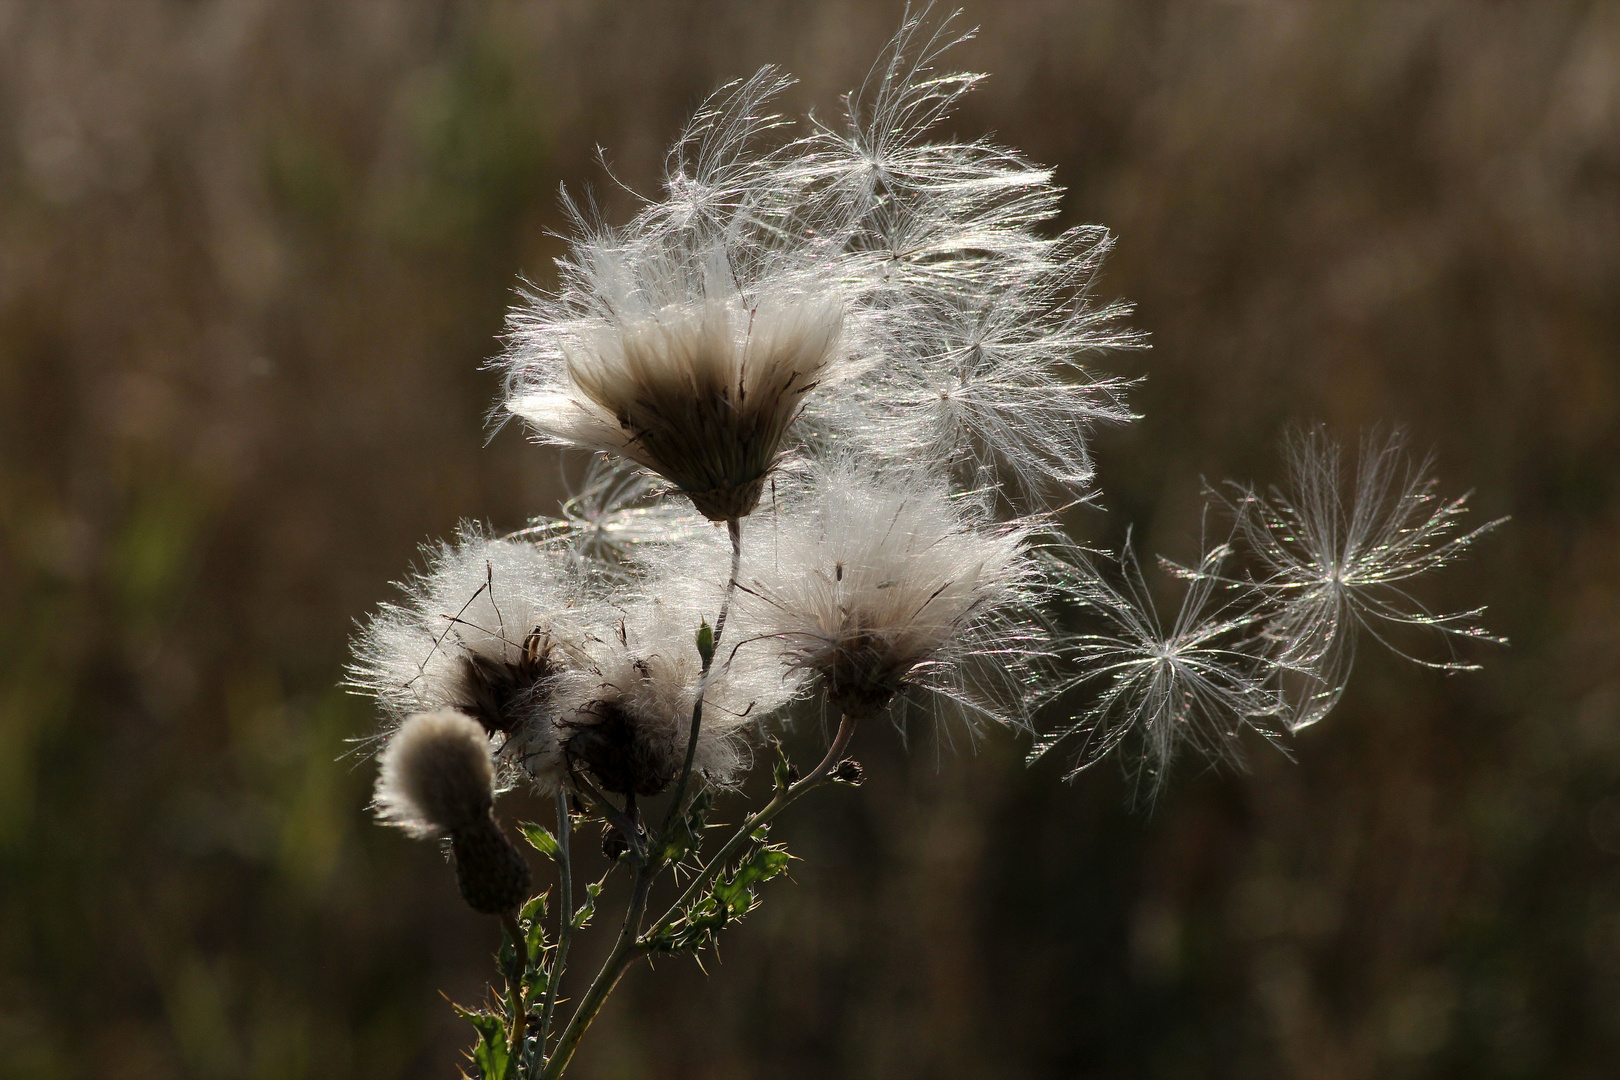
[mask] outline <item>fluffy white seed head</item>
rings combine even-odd
[[[538,301],[529,312],[514,315],[513,360],[517,384],[507,406],[547,439],[624,457],[668,479],[710,520],[734,520],[751,513],[806,397],[837,363],[843,331],[843,301],[827,286],[809,285],[803,275],[771,274],[746,293],[738,288],[728,256],[721,248],[678,256],[640,256],[599,242],[582,253],[581,276],[590,282],[591,310],[576,318]]]
[[[772,69],[720,90],[702,106],[669,156],[664,193],[620,230],[606,230],[575,211],[577,235],[554,294],[530,297],[509,319],[507,410],[526,419],[546,439],[623,457],[668,478],[712,520],[740,517],[753,509],[792,420],[799,438],[818,447],[859,445],[861,453],[903,467],[945,463],[961,491],[1010,480],[1004,496],[1042,507],[1083,498],[1092,471],[1086,440],[1092,425],[1133,418],[1121,399],[1127,383],[1081,365],[1107,350],[1140,347],[1141,336],[1120,326],[1126,305],[1095,302],[1093,284],[1112,239],[1102,227],[1084,226],[1051,237],[1042,228],[1058,214],[1061,194],[1050,171],[990,142],[948,139],[938,129],[981,77],[939,68],[940,55],[969,35],[924,15],[908,19],[859,91],[849,96],[843,124],[811,123],[797,139],[768,105],[790,82]]]
[[[429,552],[426,570],[404,585],[405,602],[384,605],[358,637],[348,683],[377,698],[387,716],[396,722],[411,713],[450,708],[476,719],[500,744],[500,761],[515,775],[527,778],[543,791],[554,790],[562,775],[553,690],[558,672],[579,661],[589,627],[606,624],[608,612],[586,589],[576,562],[563,551],[518,540],[491,539],[469,528],[457,540]]]
[[[409,716],[392,735],[379,757],[379,772],[373,805],[379,819],[419,838],[445,837],[477,826],[490,816],[494,797],[495,771],[489,739],[479,722],[450,708]]]
[[[557,687],[562,758],[570,770],[587,774],[605,791],[646,796],[661,793],[676,780],[686,757],[696,696],[702,686],[705,704],[693,764],[695,780],[717,786],[732,784],[745,764],[743,734],[752,720],[771,711],[789,696],[792,687],[771,684],[758,667],[717,661],[710,679],[704,686],[696,638],[701,616],[679,600],[651,600],[632,606],[612,631],[589,645],[589,663],[564,674]]]
[[[759,520],[749,535],[741,608],[752,627],[789,668],[819,675],[830,704],[855,718],[881,712],[907,685],[925,685],[972,702],[975,710],[1005,720],[1007,703],[978,700],[962,677],[976,659],[1015,669],[1042,654],[1048,642],[1040,628],[1022,617],[1036,573],[1025,526],[987,526],[969,501],[949,496],[940,480],[920,475],[877,476],[847,459],[816,465],[802,501]]]

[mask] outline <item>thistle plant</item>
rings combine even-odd
[[[584,488],[555,516],[503,538],[473,527],[427,552],[425,565],[359,634],[349,685],[375,697],[384,715],[374,808],[380,821],[448,844],[464,899],[502,921],[504,988],[462,1013],[478,1032],[469,1073],[485,1080],[562,1076],[603,1003],[630,966],[659,955],[701,953],[788,863],[769,826],[790,805],[823,785],[861,783],[854,737],[909,700],[959,732],[1007,729],[1035,736],[1029,758],[1068,753],[1074,776],[1116,750],[1152,793],[1182,751],[1239,764],[1246,731],[1276,742],[1321,719],[1340,699],[1360,632],[1388,645],[1395,628],[1481,638],[1476,611],[1433,615],[1405,591],[1410,579],[1445,564],[1483,531],[1461,532],[1462,499],[1436,504],[1427,467],[1409,465],[1398,439],[1366,440],[1348,487],[1332,441],[1314,429],[1292,445],[1290,490],[1236,489],[1212,500],[1231,531],[1192,567],[1165,566],[1186,592],[1174,617],[1162,618],[1131,541],[1112,559],[1085,550],[1063,533],[1061,511],[1096,495],[1087,435],[1095,424],[1129,422],[1126,381],[1092,371],[1091,358],[1143,342],[1121,323],[1128,309],[1093,299],[1094,277],[1111,238],[1097,226],[1046,236],[1060,194],[1048,171],[990,143],[937,141],[938,124],[980,77],[939,71],[940,54],[967,35],[909,17],[838,124],[795,129],[769,106],[789,81],[772,68],[719,92],[701,108],[670,154],[663,195],[616,228],[569,206],[577,229],[553,292],[528,289],[508,320],[503,408],[545,442],[595,454]],[[522,786],[554,800],[555,827],[521,822],[522,839],[553,865],[536,894],[529,865],[493,815],[497,794]],[[625,904],[607,959],[594,974],[569,971],[570,946],[606,895]],[[770,768],[770,797],[715,845],[707,816],[760,763]],[[824,757],[806,769],[788,759],[776,734],[815,717],[836,718]],[[575,836],[587,822],[601,822],[608,877],[576,882]]]

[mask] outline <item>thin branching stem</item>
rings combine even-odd
[[[737,519],[726,522],[727,533],[731,534],[731,576],[726,584],[726,593],[714,621],[714,637],[703,659],[703,672],[698,679],[697,701],[692,702],[692,731],[687,739],[687,755],[659,832],[659,849],[652,853],[642,850],[637,837],[626,834],[635,868],[628,907],[618,940],[561,1035],[541,1077],[561,1077],[580,1042],[619,979],[643,950],[639,939],[648,891],[662,866],[663,844],[684,800],[698,746],[698,734],[703,724],[703,698],[708,688],[713,661],[737,585],[742,559],[742,527]]]
[[[673,906],[658,921],[645,936],[638,932],[656,868],[637,864],[630,906],[617,942],[562,1035],[542,1075],[542,1080],[554,1080],[564,1072],[579,1042],[626,969],[648,951],[647,941],[670,925],[700,891],[714,880],[731,856],[755,832],[801,796],[824,783],[846,749],[855,727],[855,721],[845,716],[825,757],[808,775],[777,794],[768,805],[748,819],[707,864]]]
[[[566,967],[567,956],[573,933],[573,904],[570,845],[571,841],[571,816],[566,793],[560,789],[556,794],[558,852],[557,857],[561,908],[559,914],[558,942],[551,962],[540,1022],[539,1043],[540,1053],[544,1055],[549,1041],[551,1024],[561,979]]]
[[[732,550],[729,578],[713,631],[711,646],[702,659],[702,671],[697,688],[684,763],[658,834],[661,848],[681,810],[698,745],[704,700],[712,667],[712,659],[719,646],[731,603],[738,586],[741,552],[740,521],[734,518],[726,522]]]
[[[807,775],[784,789],[779,789],[769,804],[747,819],[719,851],[713,856],[676,901],[653,926],[645,937],[650,938],[669,927],[714,879],[734,853],[750,839],[755,831],[768,823],[783,810],[805,794],[827,781],[828,775],[841,758],[854,732],[857,721],[846,715],[842,719],[829,750],[821,762]]]
[[[603,792],[583,773],[575,775],[574,779],[583,794],[590,800],[593,809],[597,812],[622,835],[628,847],[640,856],[642,852],[641,832],[633,816],[634,809],[633,796],[628,797],[623,810],[613,804]]]
[[[580,1040],[627,968],[643,952],[637,939],[654,873],[655,872],[631,852],[635,865],[631,898],[617,942],[561,1035],[556,1049],[547,1061],[540,1080],[554,1080],[562,1075],[570,1062]]]

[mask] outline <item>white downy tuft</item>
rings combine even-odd
[[[1483,608],[1440,614],[1429,611],[1406,590],[1406,582],[1455,560],[1478,536],[1502,523],[1499,519],[1464,533],[1461,523],[1467,496],[1439,502],[1428,462],[1412,463],[1401,434],[1369,435],[1362,443],[1348,500],[1340,448],[1319,428],[1295,437],[1289,447],[1289,490],[1264,496],[1244,490],[1238,520],[1263,569],[1259,588],[1277,608],[1265,627],[1277,661],[1278,680],[1290,729],[1298,730],[1317,722],[1336,705],[1348,681],[1358,635],[1363,629],[1398,655],[1422,665],[1451,671],[1472,667],[1453,658],[1437,662],[1410,655],[1387,637],[1391,627],[1429,628],[1445,636],[1496,640],[1478,625]]]
[[[1265,687],[1271,666],[1252,649],[1256,616],[1250,607],[1220,605],[1214,594],[1226,584],[1220,570],[1233,551],[1224,543],[1205,553],[1197,569],[1178,574],[1188,582],[1180,607],[1168,625],[1161,619],[1128,538],[1119,560],[1122,581],[1117,587],[1081,565],[1080,571],[1092,579],[1078,595],[1109,624],[1110,632],[1078,635],[1067,644],[1080,683],[1103,679],[1103,690],[1085,710],[1038,741],[1028,757],[1033,762],[1063,744],[1073,750],[1070,779],[1133,738],[1138,748],[1132,756],[1140,782],[1145,775],[1151,793],[1156,793],[1179,750],[1189,748],[1213,760],[1241,764],[1240,734],[1247,727],[1268,738],[1276,737],[1277,698]]]
[[[582,310],[536,298],[529,309],[513,313],[510,357],[514,383],[507,407],[548,440],[621,456],[665,477],[711,520],[735,520],[751,513],[807,395],[835,372],[843,333],[843,300],[830,285],[802,272],[772,271],[748,288],[740,287],[731,255],[722,246],[638,256],[635,248],[598,238],[575,252],[588,300]]]
[[[445,709],[409,716],[393,734],[379,757],[379,772],[373,805],[379,819],[419,838],[450,836],[479,826],[488,819],[493,805],[495,774],[490,741],[479,722],[457,711]]]
[[[816,464],[810,471],[808,488],[790,509],[759,518],[749,535],[740,607],[761,648],[775,650],[786,667],[819,675],[831,705],[856,718],[874,715],[910,684],[935,688],[979,714],[1003,721],[1022,720],[1022,701],[977,693],[990,669],[1024,670],[1049,649],[1047,634],[1027,616],[1036,588],[1037,564],[1030,552],[1030,529],[1024,525],[989,525],[971,501],[949,495],[942,481],[924,474],[875,474],[846,458]]]
[[[451,708],[475,718],[498,743],[502,765],[545,791],[555,790],[563,775],[552,690],[559,671],[581,661],[588,628],[604,623],[607,609],[593,598],[574,558],[522,541],[493,539],[466,527],[457,541],[429,550],[427,568],[404,585],[405,602],[384,605],[358,637],[348,684],[375,696],[387,714],[397,721],[411,713]]]
[[[589,644],[589,662],[566,673],[558,683],[562,758],[570,770],[587,774],[606,792],[647,796],[659,794],[676,781],[685,759],[699,687],[704,691],[704,707],[693,765],[694,779],[715,787],[732,784],[748,762],[744,734],[754,722],[765,719],[792,698],[794,686],[749,656],[730,662],[718,657],[706,685],[696,639],[702,620],[714,621],[714,606],[705,614],[676,597],[648,600],[632,605],[612,631]],[[672,581],[665,592],[680,592]]]

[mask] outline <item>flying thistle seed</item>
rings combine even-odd
[[[1277,681],[1289,730],[1297,731],[1320,720],[1336,705],[1346,686],[1362,630],[1402,657],[1439,670],[1467,670],[1474,666],[1459,660],[1426,660],[1399,649],[1387,634],[1404,626],[1426,629],[1451,639],[1472,638],[1500,642],[1478,625],[1483,608],[1445,613],[1428,612],[1408,592],[1409,582],[1458,558],[1480,536],[1503,522],[1497,519],[1465,532],[1462,524],[1467,497],[1439,500],[1430,462],[1409,459],[1401,433],[1365,435],[1351,478],[1339,447],[1321,427],[1294,436],[1288,446],[1290,490],[1265,494],[1240,488],[1239,524],[1265,570],[1257,585],[1278,607],[1264,630],[1275,651]]]
[[[1087,708],[1038,741],[1028,757],[1032,762],[1064,742],[1075,750],[1070,780],[1130,737],[1141,743],[1135,754],[1150,793],[1158,792],[1178,751],[1192,748],[1213,760],[1241,764],[1240,729],[1249,728],[1271,739],[1278,735],[1279,700],[1265,685],[1266,664],[1248,649],[1256,616],[1251,608],[1222,601],[1223,567],[1233,554],[1230,545],[1220,544],[1205,552],[1196,569],[1180,573],[1189,583],[1173,619],[1161,617],[1127,536],[1119,557],[1119,587],[1091,571],[1086,604],[1106,619],[1109,632],[1079,635],[1068,642],[1083,679],[1107,680],[1103,690]]]

